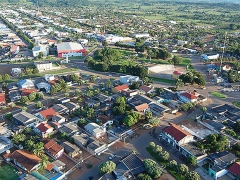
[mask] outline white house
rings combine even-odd
[[[46,74],[45,73],[44,78],[47,82],[50,81],[54,80],[55,79],[54,75],[50,74]]]
[[[133,82],[137,82],[139,79],[139,77],[137,76],[128,75],[124,76],[120,76],[120,82],[124,84],[129,84]]]
[[[34,58],[35,57],[37,57],[38,56],[40,52],[42,52],[44,56],[48,56],[49,54],[49,50],[48,46],[40,45],[42,46],[35,46],[32,50]]]
[[[182,92],[178,93],[178,95],[179,99],[185,103],[188,102],[197,102],[198,98],[199,93],[198,95],[198,93],[190,92]]]
[[[207,60],[212,60],[217,59],[221,56],[218,54],[202,54],[201,57],[202,59]]]
[[[35,86],[32,80],[28,79],[23,79],[25,80],[21,80],[17,83],[19,88],[22,89],[34,89],[35,87]]]
[[[132,36],[135,38],[146,38],[150,37],[150,34],[146,33],[141,33],[143,34],[133,34]]]
[[[97,124],[95,123],[91,123],[87,124],[84,128],[84,129],[95,137],[98,138],[104,135],[106,131],[106,130],[107,129],[103,128]]]

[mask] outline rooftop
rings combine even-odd
[[[52,139],[50,140],[44,139],[43,142],[45,143],[44,148],[52,154],[55,155],[64,148],[61,146],[53,140]]]
[[[71,42],[67,42],[65,43],[57,44],[57,49],[60,50],[77,50],[84,49],[82,45],[78,43]]]
[[[53,109],[54,108],[50,108],[42,111],[40,111],[40,113],[44,118],[49,119],[50,119],[57,114]]]
[[[120,90],[128,89],[128,86],[125,84],[122,85],[114,87],[117,91],[122,91]]]
[[[230,172],[234,175],[236,176],[240,176],[240,162],[236,162],[233,164],[228,168],[229,172]]]

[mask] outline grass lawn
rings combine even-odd
[[[12,180],[17,179],[18,175],[16,172],[17,170],[8,164],[3,164],[5,165],[1,165],[0,168],[0,180]]]
[[[85,58],[85,56],[75,56],[71,57],[68,57],[69,60],[75,60],[76,59],[77,60]]]
[[[134,53],[130,50],[123,49],[117,48],[113,48],[111,49],[116,49],[117,50],[124,56],[132,55]]]
[[[150,77],[149,78],[154,80],[152,81],[156,81],[170,84],[175,85],[176,80],[173,80],[161,78]]]
[[[167,60],[161,60],[155,59],[151,59],[151,62],[150,59],[144,59],[146,58],[140,59],[142,58],[138,59],[143,62],[157,64],[169,64],[169,61]]]
[[[240,107],[240,102],[233,102],[233,105],[237,107]]]
[[[211,92],[212,95],[219,98],[227,98],[227,96],[218,92]]]

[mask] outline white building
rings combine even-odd
[[[106,131],[106,130],[107,129],[103,128],[97,124],[95,123],[91,123],[87,124],[84,128],[87,132],[91,133],[94,137],[98,138],[104,135]]]
[[[136,82],[140,79],[139,78],[138,76],[127,75],[125,76],[120,76],[120,82],[124,84],[131,84],[132,82]]]
[[[114,43],[119,42],[123,40],[123,37],[115,35],[109,34],[105,34],[105,40],[110,43]]]
[[[52,70],[53,69],[52,62],[42,62],[44,63],[37,62],[39,63],[35,62],[34,63],[35,67],[40,71],[38,72],[42,72],[48,70]]]
[[[55,79],[54,75],[50,74],[46,74],[45,73],[44,78],[47,82],[50,81],[54,80]]]
[[[202,59],[207,60],[211,60],[218,59],[220,57],[219,54],[202,54],[201,57]]]
[[[144,34],[133,34],[132,36],[135,38],[146,38],[150,37],[150,34],[146,33],[142,33]]]
[[[80,41],[81,45],[82,43],[83,45],[88,43],[88,40],[86,39],[81,39]]]
[[[37,57],[38,56],[40,52],[42,52],[44,56],[48,56],[49,54],[49,48],[46,46],[40,45],[42,46],[35,46],[32,50],[34,58],[35,57]]]
[[[179,45],[183,45],[188,43],[188,41],[178,40],[177,43]]]

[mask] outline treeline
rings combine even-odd
[[[1,16],[0,15],[0,19],[12,30],[16,32],[18,36],[19,36],[25,41],[28,43],[29,43],[29,48],[31,48],[35,46],[35,43],[23,33],[23,31],[17,28],[12,24],[4,18]]]

